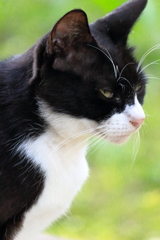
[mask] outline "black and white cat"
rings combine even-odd
[[[118,144],[125,142],[136,131],[140,128],[145,118],[145,114],[141,106],[144,100],[146,79],[138,64],[132,55],[133,50],[126,45],[129,32],[146,5],[147,0],[131,0],[103,18],[88,26],[87,15],[81,10],[74,10],[68,13],[59,20],[53,28],[51,32],[47,34],[25,53],[11,58],[0,63],[0,180],[0,240],[32,240],[51,223],[59,218],[68,210],[73,199],[88,176],[88,167],[85,157],[87,146],[87,140],[90,135],[96,135]]]

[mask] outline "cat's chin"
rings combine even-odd
[[[116,137],[113,139],[109,140],[109,142],[119,145],[126,143],[129,139],[130,139],[131,135],[123,135],[125,136],[120,136]]]

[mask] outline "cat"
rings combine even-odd
[[[131,0],[104,17],[89,25],[86,14],[83,10],[78,9],[70,11],[58,21],[50,32],[43,37],[25,53],[0,62],[0,134],[1,138],[0,147],[0,240],[32,240],[44,229],[63,215],[69,208],[72,200],[88,177],[88,167],[85,157],[87,146],[87,141],[90,136],[98,136],[116,144],[121,144],[127,141],[134,132],[142,126],[145,116],[142,106],[146,89],[146,78],[138,63],[133,56],[133,49],[128,47],[127,41],[130,31],[147,4],[147,0]]]

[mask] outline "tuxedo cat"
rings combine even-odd
[[[132,0],[88,26],[87,15],[81,10],[74,10],[68,13],[57,22],[51,31],[36,43],[33,47],[23,54],[15,56],[7,60],[0,62],[0,179],[0,240],[32,240],[51,223],[59,218],[67,211],[73,199],[88,176],[88,166],[85,159],[88,137],[96,135],[114,143],[120,144],[126,141],[136,131],[140,128],[145,118],[142,106],[145,93],[146,78],[132,54],[133,50],[127,46],[128,35],[135,22],[145,7],[147,0]]]

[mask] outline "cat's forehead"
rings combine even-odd
[[[123,82],[128,81],[132,84],[137,84],[137,83],[141,77],[137,70],[138,63],[136,61],[133,57],[132,54],[132,49],[128,49],[120,46],[115,46],[111,43],[108,47],[100,45],[91,45],[90,43],[89,47],[91,48],[93,56],[91,57],[91,55],[91,53],[87,58],[87,53],[86,56],[86,60],[90,58],[90,56],[92,60],[89,64],[92,70],[92,72],[89,71],[89,75],[90,73],[92,74],[94,79],[97,79],[99,83],[104,83],[109,86],[111,86],[118,83],[119,82]]]

